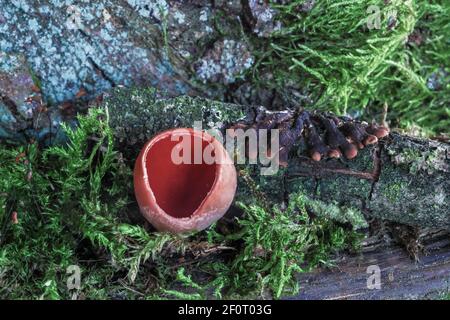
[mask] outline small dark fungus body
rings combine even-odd
[[[382,126],[356,121],[350,118],[344,117],[339,117],[329,114],[310,112],[304,110],[297,113],[289,111],[272,112],[262,109],[257,109],[255,112],[254,120],[249,123],[242,122],[234,125],[233,128],[240,128],[242,129],[253,128],[257,130],[264,129],[278,129],[280,138],[279,163],[283,166],[287,166],[289,152],[296,142],[303,139],[306,143],[308,156],[315,161],[319,161],[327,157],[332,158],[339,158],[343,155],[348,159],[352,159],[357,156],[358,150],[372,144],[376,144],[378,140],[388,135],[390,130]]]

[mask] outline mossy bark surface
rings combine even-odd
[[[311,272],[302,274],[298,277],[299,285],[301,289],[297,295],[286,297],[286,299],[305,300],[321,299],[326,300],[393,300],[442,299],[444,294],[449,292],[450,264],[450,257],[449,253],[450,241],[448,233],[437,232],[428,234],[421,239],[424,248],[429,254],[421,256],[419,263],[413,262],[407,252],[401,247],[393,243],[387,244],[376,237],[367,238],[361,253],[349,255],[343,254],[338,256],[335,261],[338,268],[333,269],[319,268]],[[372,275],[374,266],[380,266],[380,282],[381,288],[368,287],[368,283],[373,284],[368,278]]]
[[[288,168],[281,168],[275,175],[267,176],[261,175],[259,165],[245,165],[245,168],[256,184],[257,188],[272,202],[282,204],[292,193],[303,192],[313,201],[313,205],[329,215],[334,215],[334,219],[350,222],[359,220],[359,215],[363,215],[385,219],[413,226],[450,229],[450,209],[448,201],[450,186],[450,174],[449,145],[430,140],[418,139],[396,133],[392,133],[375,145],[361,150],[356,158],[351,160],[337,159],[314,162],[304,155],[304,144],[301,140],[291,151]],[[110,121],[121,149],[131,157],[137,154],[144,143],[158,132],[175,127],[192,127],[195,121],[202,121],[204,129],[227,127],[240,120],[252,117],[253,108],[249,107],[212,101],[202,98],[181,97],[165,99],[158,99],[152,89],[117,89],[105,96],[102,105],[108,109]],[[241,178],[236,199],[240,201],[248,201],[254,197],[254,192]]]
[[[379,218],[416,226],[424,226],[450,229],[450,210],[448,198],[450,188],[449,179],[449,161],[448,157],[449,145],[429,140],[421,140],[391,132],[389,137],[381,142],[378,146],[365,149],[354,159],[349,161],[339,161],[333,160],[316,164],[294,158],[287,175],[296,176],[289,182],[290,192],[300,189],[327,203],[337,202],[341,206],[347,206],[358,208],[365,214]],[[375,173],[374,179],[368,179],[362,178],[364,173]],[[405,153],[413,152],[415,156],[411,159],[404,158]]]

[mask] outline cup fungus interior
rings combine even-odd
[[[172,151],[179,141],[172,141],[170,134],[156,141],[148,151],[146,159],[146,168],[149,180],[150,187],[155,197],[158,206],[167,214],[176,218],[183,218],[190,217],[202,203],[208,195],[214,184],[216,177],[216,170],[218,170],[216,163],[208,164],[204,161],[200,164],[194,164],[194,145],[200,145],[201,140],[202,152],[208,146],[209,142],[200,137],[189,132],[185,132],[183,139],[190,139],[190,155],[191,163],[186,163],[176,164],[172,159]],[[178,154],[183,157],[183,150]]]

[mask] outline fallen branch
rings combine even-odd
[[[440,232],[436,233],[430,232],[423,236],[424,249],[428,254],[420,258],[420,262],[413,262],[403,248],[393,243],[389,244],[379,242],[377,238],[370,238],[366,240],[361,253],[357,255],[341,255],[335,262],[337,267],[330,269],[317,269],[310,273],[302,274],[299,278],[299,285],[301,289],[298,295],[286,299],[297,299],[302,300],[306,299],[349,300],[396,299],[432,299],[448,293],[450,289],[450,257],[449,253],[450,243],[449,234]],[[375,277],[379,277],[379,286],[375,286]]]
[[[261,190],[273,203],[281,203],[287,200],[291,193],[302,192],[312,199],[341,208],[352,208],[368,216],[380,218],[414,226],[450,229],[450,210],[447,198],[450,189],[449,160],[450,144],[392,133],[375,144],[367,144],[354,159],[348,160],[341,156],[337,158],[326,157],[327,153],[322,153],[321,162],[310,153],[318,150],[308,142],[306,128],[296,135],[295,141],[289,141],[288,164],[286,168],[281,168],[275,175],[265,176],[260,174],[260,165],[247,165],[246,168]],[[216,127],[222,130],[244,123],[248,126],[258,124],[258,114],[265,113],[266,118],[272,114],[262,109],[223,103],[201,98],[182,97],[167,99],[157,99],[154,91],[150,89],[117,89],[105,96],[102,104],[109,112],[110,122],[120,147],[132,160],[146,140],[163,130],[175,127],[192,127],[195,121],[202,121],[204,128]],[[241,180],[238,190],[237,199],[248,199],[252,197],[251,192]],[[286,111],[291,114],[278,124],[279,128],[298,119],[298,112]],[[327,134],[327,128],[318,135],[323,136]],[[317,113],[316,115],[330,117],[326,114]]]

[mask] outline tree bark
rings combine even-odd
[[[374,147],[368,148],[353,160],[344,162],[338,161],[321,162],[317,164],[299,159],[293,159],[287,173],[290,179],[288,185],[288,193],[302,187],[310,194],[327,203],[336,202],[341,206],[347,206],[359,208],[365,214],[379,218],[420,227],[424,226],[450,229],[450,209],[448,201],[449,186],[448,157],[449,145],[440,143],[430,140],[424,140],[398,134],[393,132],[389,137]],[[365,173],[374,173],[376,176],[366,178]]]
[[[243,167],[256,184],[259,191],[273,203],[283,204],[291,194],[302,192],[311,200],[311,205],[319,212],[339,221],[354,223],[359,220],[358,215],[380,218],[412,226],[450,229],[450,209],[448,201],[448,194],[450,189],[449,160],[450,144],[412,137],[393,132],[387,137],[380,140],[378,144],[366,147],[353,160],[337,159],[326,159],[319,162],[313,161],[305,154],[305,143],[301,136],[291,151],[287,168],[281,168],[276,174],[267,176],[260,174],[261,165],[244,165]],[[133,159],[146,140],[163,130],[176,127],[192,127],[195,121],[202,121],[204,130],[213,127],[221,129],[228,128],[246,118],[250,123],[255,116],[255,108],[218,102],[200,98],[181,97],[165,99],[156,98],[156,91],[149,89],[117,89],[104,96],[102,106],[107,108],[112,126],[119,146],[129,158]],[[254,192],[241,176],[236,201],[246,201],[255,197]]]
[[[300,291],[298,295],[284,298],[299,300],[317,299],[338,300],[407,299],[430,299],[441,298],[449,293],[450,265],[450,239],[448,233],[432,232],[427,234],[423,240],[427,255],[423,256],[419,262],[413,262],[403,248],[395,244],[385,244],[374,238],[367,239],[361,252],[356,255],[340,255],[335,262],[337,267],[329,269],[318,269],[313,272],[299,275],[299,281]]]

